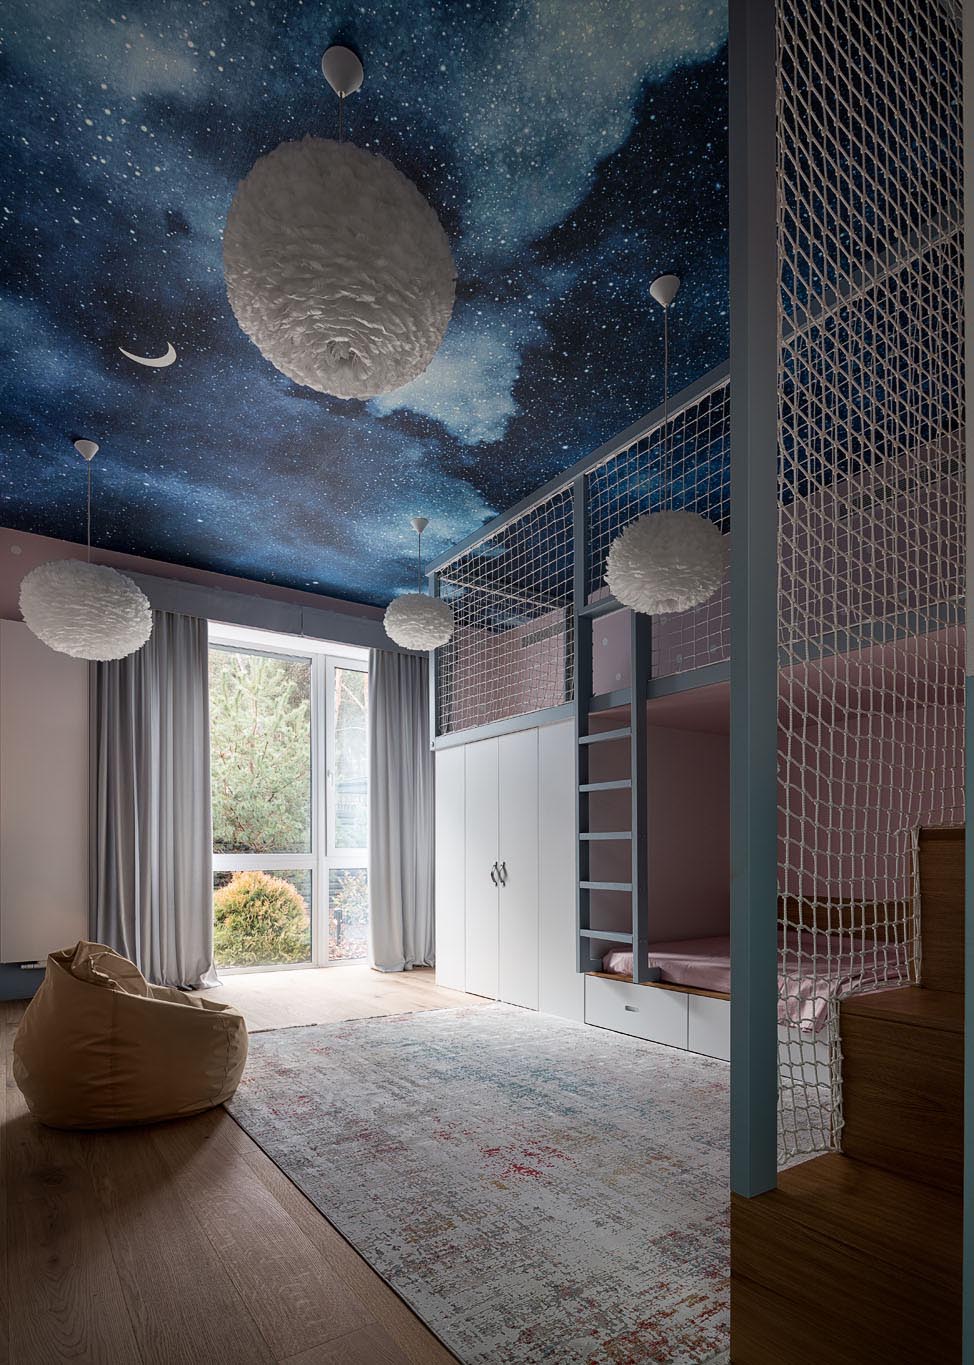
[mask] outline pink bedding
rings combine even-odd
[[[779,933],[778,1023],[797,1027],[807,1032],[819,1031],[828,1024],[832,1003],[846,996],[908,982],[909,962],[906,944],[878,943],[860,934],[844,933],[819,934],[791,930]],[[730,993],[730,940],[727,936],[650,944],[648,964],[660,968],[662,982]],[[603,957],[603,970],[624,975],[632,975],[632,951],[611,951]]]
[[[711,937],[651,944],[649,950],[649,965],[660,968],[662,982],[728,993],[730,989],[730,940],[728,936]],[[603,959],[603,970],[631,976],[633,956],[632,951],[610,951]]]

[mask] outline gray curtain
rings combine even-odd
[[[384,971],[400,971],[434,963],[433,869],[434,863],[433,755],[430,748],[428,666],[426,657],[375,650],[370,652],[369,728],[370,778],[369,886],[370,892],[370,945],[372,965]]]
[[[91,665],[91,935],[135,962],[150,981],[173,986],[217,985],[213,956],[207,621],[191,617],[155,611],[152,637],[142,649],[124,659]]]

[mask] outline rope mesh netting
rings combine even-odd
[[[438,571],[440,594],[454,609],[455,629],[452,640],[436,652],[437,733],[443,735],[568,702],[574,697],[573,600],[573,500],[570,486],[555,493],[504,526]]]
[[[839,1000],[847,994],[916,981],[921,973],[916,838],[918,827],[962,823],[964,503],[962,429],[962,191],[960,7],[951,0],[779,0],[777,84],[779,315],[779,1140],[783,1160],[838,1147],[842,1125]]]

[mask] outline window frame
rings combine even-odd
[[[221,974],[304,969],[354,964],[364,959],[331,959],[329,931],[332,868],[368,868],[368,849],[338,849],[334,847],[335,806],[333,777],[330,762],[335,726],[335,668],[343,668],[369,673],[368,652],[352,646],[209,621],[208,646],[235,652],[310,662],[310,754],[311,850],[307,853],[212,854],[212,872],[255,870],[311,872],[311,956],[307,962],[220,968]]]

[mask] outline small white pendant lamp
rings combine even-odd
[[[343,141],[344,100],[363,85],[363,64],[351,49],[333,45],[322,57],[322,72],[339,99],[339,140],[311,137],[284,143],[258,160],[238,187],[229,211],[223,241],[224,271],[229,302],[241,328],[274,366],[293,381],[339,398],[367,399],[397,389],[423,373],[442,342],[454,305],[456,272],[448,240],[433,208],[414,184],[385,158]]]
[[[123,658],[141,648],[152,634],[152,616],[150,602],[131,578],[107,566],[91,564],[91,462],[99,448],[96,442],[80,438],[73,443],[87,463],[87,560],[66,559],[42,563],[25,576],[21,584],[19,602],[23,619],[33,634],[51,649],[81,659],[101,661]]]
[[[707,602],[718,590],[723,578],[726,559],[724,539],[718,527],[705,517],[673,507],[644,515],[628,525],[611,545],[607,558],[605,580],[613,596],[624,606],[652,616],[681,612]],[[650,288],[651,297],[664,309],[664,397],[662,499],[672,501],[671,439],[668,425],[669,349],[669,309],[679,289],[680,279],[669,273],[654,280]]]
[[[385,612],[384,627],[389,638],[402,647],[413,650],[429,651],[447,643],[454,633],[454,617],[452,608],[440,598],[427,595],[422,591],[421,537],[428,524],[428,518],[417,516],[410,519],[418,535],[418,557],[417,592],[403,594],[393,600]]]

